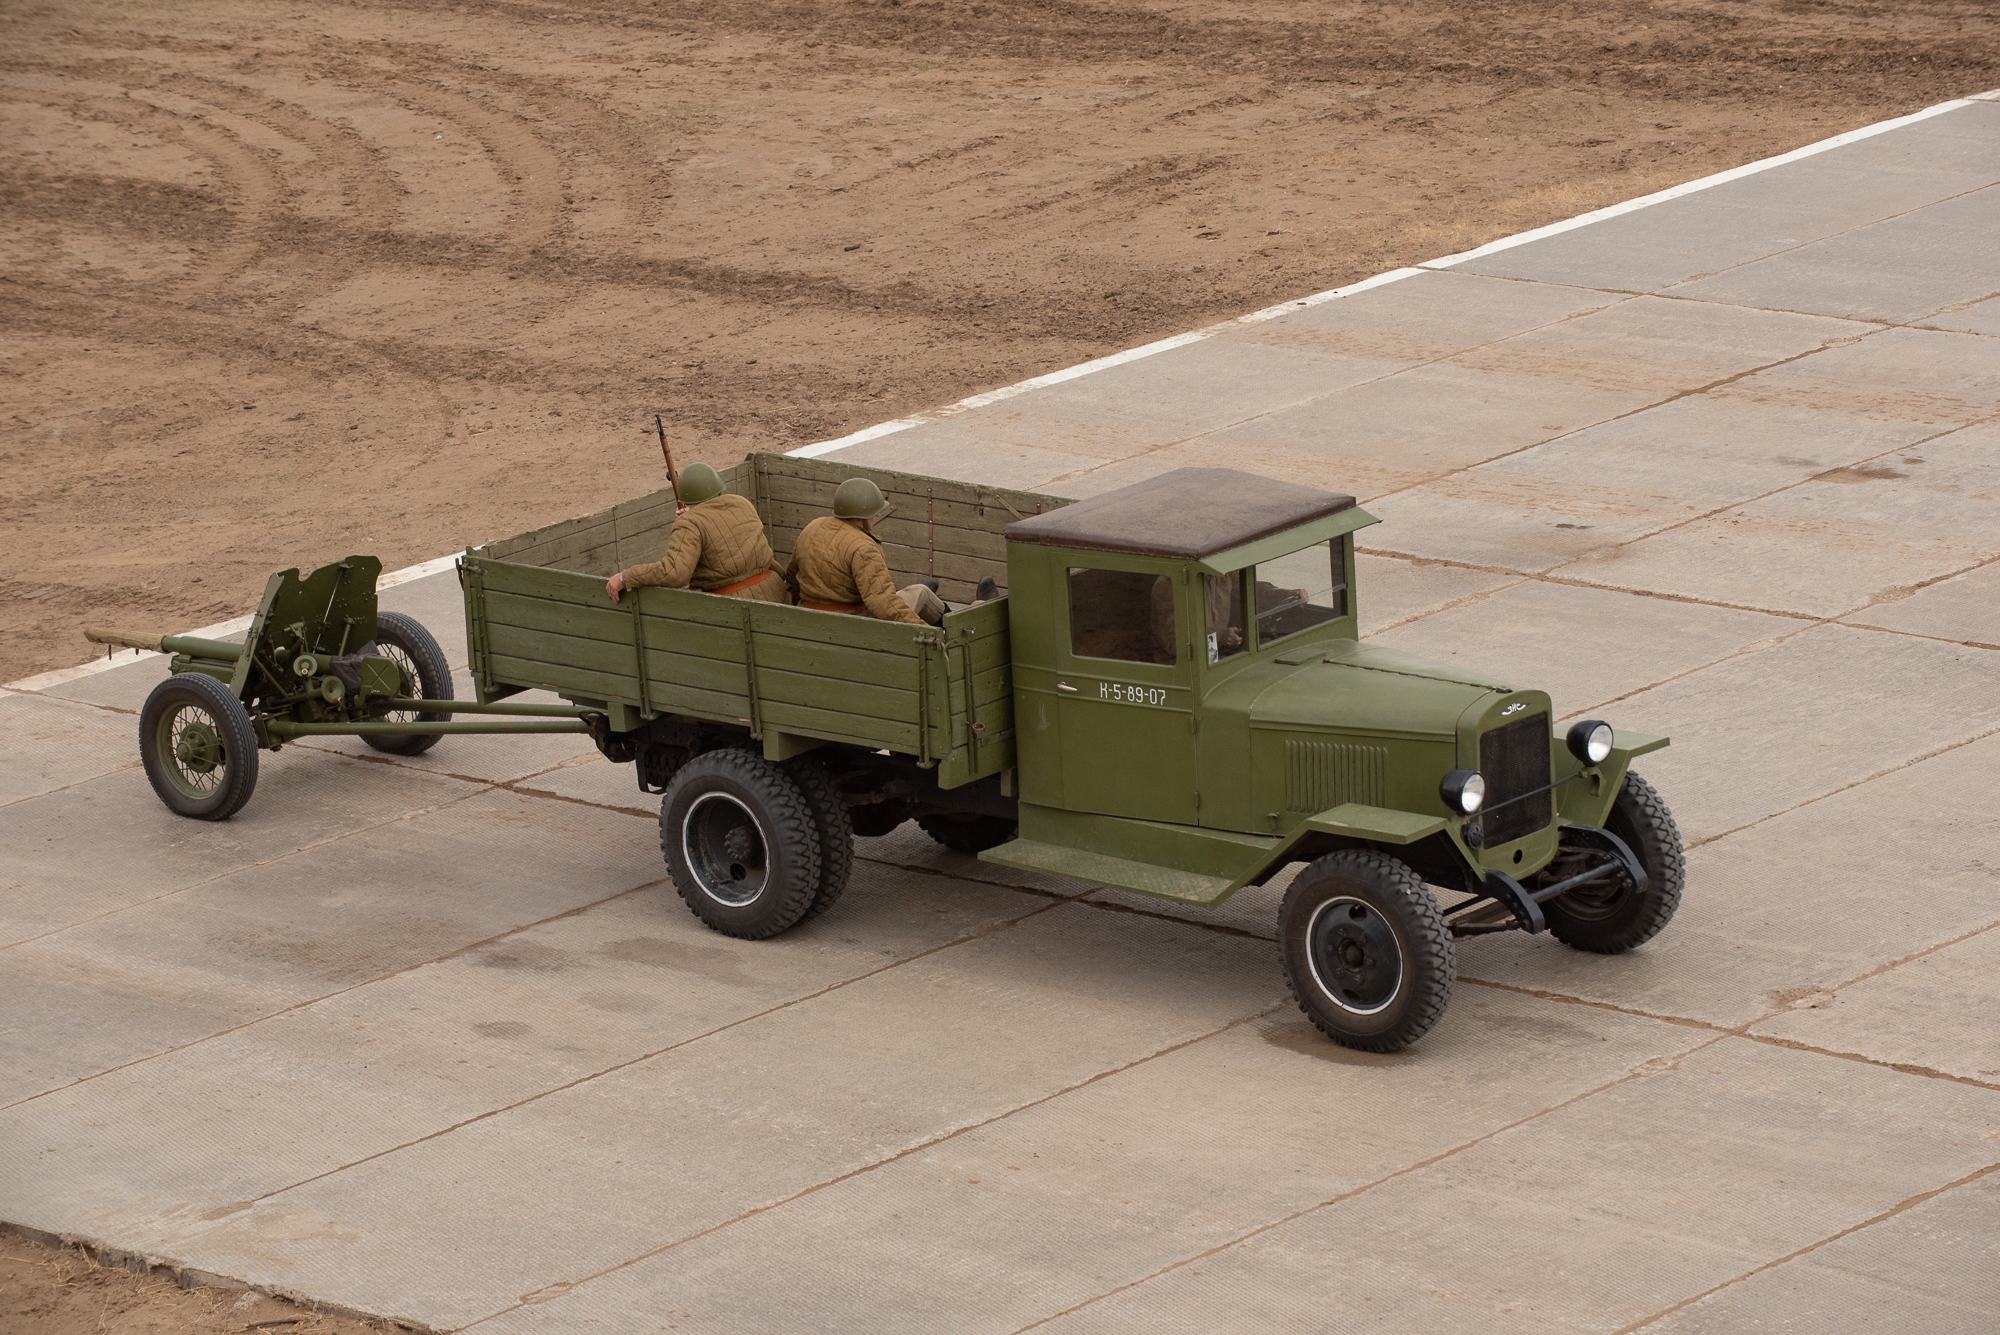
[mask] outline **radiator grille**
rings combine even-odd
[[[1287,808],[1292,811],[1317,812],[1345,803],[1383,805],[1386,748],[1358,744],[1289,740],[1285,742]]]
[[[1479,768],[1486,781],[1485,843],[1490,846],[1515,840],[1546,827],[1553,817],[1552,794],[1546,790],[1524,798],[1520,795],[1549,785],[1552,773],[1549,716],[1534,714],[1491,730],[1481,737]]]

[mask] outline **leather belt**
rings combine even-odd
[[[861,603],[837,604],[818,602],[801,599],[798,605],[809,609],[848,614],[859,614],[865,610],[865,605]]]
[[[740,581],[708,591],[718,595],[727,595],[756,585],[767,579],[772,577],[773,572],[767,569],[761,573]]]

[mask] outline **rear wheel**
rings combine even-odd
[[[934,813],[917,816],[917,822],[927,835],[943,846],[962,853],[976,854],[1014,839],[1018,829],[1018,822],[1002,817],[949,813]]]
[[[694,914],[713,930],[736,937],[758,939],[775,935],[799,921],[811,907],[819,889],[821,858],[818,832],[812,809],[799,787],[780,767],[745,749],[705,752],[677,770],[663,799],[660,820],[662,850],[675,888]]]
[[[838,901],[846,886],[852,869],[854,832],[846,805],[842,802],[838,788],[817,759],[809,756],[784,763],[784,770],[799,788],[813,817],[820,851],[819,877],[812,903],[799,921],[808,921],[824,913]]]
[[[1625,876],[1610,877],[1572,890],[1541,905],[1550,933],[1568,946],[1593,953],[1612,954],[1632,949],[1657,935],[1673,917],[1681,898],[1685,876],[1684,855],[1680,834],[1667,806],[1650,784],[1636,773],[1629,773],[1603,827],[1630,848],[1647,874],[1647,886],[1641,891]]]
[[[1317,858],[1293,881],[1280,910],[1279,945],[1286,980],[1301,1009],[1321,1031],[1343,1046],[1373,1052],[1395,1052],[1416,1041],[1438,1021],[1448,1005],[1455,977],[1455,950],[1434,897],[1414,871],[1398,860],[1373,850],[1347,849]]]
[[[228,818],[250,799],[258,777],[257,737],[248,713],[234,693],[217,678],[189,671],[171,676],[153,689],[142,708],[140,720],[140,751],[149,782],[163,803],[180,816],[214,821]]]
[[[378,613],[376,639],[366,651],[392,660],[402,671],[407,690],[423,699],[453,699],[454,684],[444,654],[426,628],[412,617],[392,612]],[[363,740],[374,749],[391,754],[414,755],[429,749],[440,739],[438,734],[414,734],[410,735],[364,735]],[[452,717],[447,713],[420,713],[413,711],[398,711],[383,715],[383,721],[394,722],[412,721],[445,722]]]

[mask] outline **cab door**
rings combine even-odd
[[[1159,563],[1105,556],[1102,562],[1068,567],[1065,582],[1068,633],[1057,647],[1055,693],[1060,732],[1063,804],[1068,810],[1183,824],[1197,823],[1199,810],[1186,571]]]

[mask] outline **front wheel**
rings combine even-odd
[[[257,737],[251,720],[240,699],[220,680],[194,671],[173,675],[152,690],[141,711],[139,733],[142,762],[154,791],[170,810],[190,818],[217,821],[230,817],[250,799],[258,777]]]
[[[443,652],[426,628],[412,617],[392,612],[378,613],[373,652],[394,662],[401,669],[408,693],[426,699],[452,699],[454,684]],[[370,748],[391,754],[414,755],[429,749],[439,740],[439,734],[369,735],[362,738]],[[447,722],[449,713],[419,713],[412,711],[398,711],[383,715],[383,721]]]
[[[1454,946],[1433,895],[1414,871],[1398,860],[1371,850],[1347,849],[1315,859],[1293,882],[1280,909],[1279,944],[1284,972],[1294,999],[1315,1025],[1337,1043],[1354,1049],[1386,1053],[1403,1049],[1427,1033],[1448,1007],[1455,977]]]
[[[762,940],[796,924],[812,907],[820,888],[821,852],[813,809],[804,793],[782,768],[745,749],[723,749],[699,755],[677,770],[662,800],[660,827],[662,851],[677,891],[693,913],[714,931],[741,938]]]
[[[1656,936],[1674,916],[1682,895],[1685,877],[1684,854],[1680,834],[1667,806],[1648,782],[1630,771],[1603,825],[1635,854],[1648,878],[1642,891],[1621,875],[1581,886],[1541,905],[1550,933],[1571,948],[1599,954],[1616,954],[1633,948]]]

